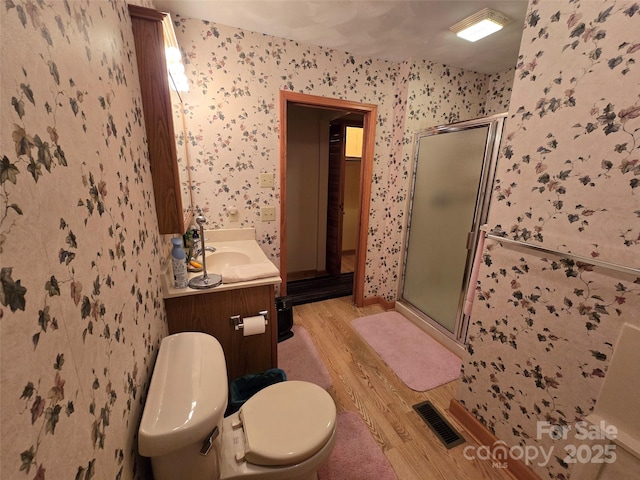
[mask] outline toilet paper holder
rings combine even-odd
[[[234,315],[230,317],[230,319],[233,324],[236,331],[244,328],[244,326],[243,319],[241,315]],[[268,310],[264,310],[257,313],[260,315],[264,317],[265,325],[265,326],[268,325]]]

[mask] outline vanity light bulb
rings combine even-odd
[[[176,77],[184,76],[185,68],[183,64],[181,63],[171,63],[168,68],[171,74]]]
[[[188,82],[185,76],[178,81],[176,86],[178,90],[179,91],[184,92],[188,92],[189,90]]]
[[[180,51],[177,47],[166,47],[165,52],[166,58],[168,63],[181,62],[182,59]]]

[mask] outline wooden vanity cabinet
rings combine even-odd
[[[217,338],[223,348],[226,360],[228,380],[277,367],[277,322],[274,285],[259,286],[170,298],[164,299],[170,334],[187,331],[198,331],[207,333]],[[230,317],[237,315],[244,317],[257,315],[262,310],[268,310],[268,324],[265,329],[265,333],[245,337],[242,330],[235,330]]]
[[[165,15],[155,10],[135,5],[127,5],[131,16],[146,131],[154,195],[158,220],[159,234],[184,234],[185,228],[183,210],[173,117],[165,52],[164,34],[162,22]]]

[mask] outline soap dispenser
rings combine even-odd
[[[187,276],[187,271],[186,254],[183,245],[182,237],[175,237],[171,239],[173,245],[171,254],[172,258],[172,267],[174,279],[174,288],[186,288],[188,279]]]

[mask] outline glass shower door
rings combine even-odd
[[[458,335],[465,290],[475,242],[479,220],[482,215],[487,179],[492,170],[492,139],[495,129],[489,121],[480,125],[443,131],[435,130],[429,134],[418,138],[413,191],[405,258],[405,266],[402,299],[421,311],[453,336]]]

